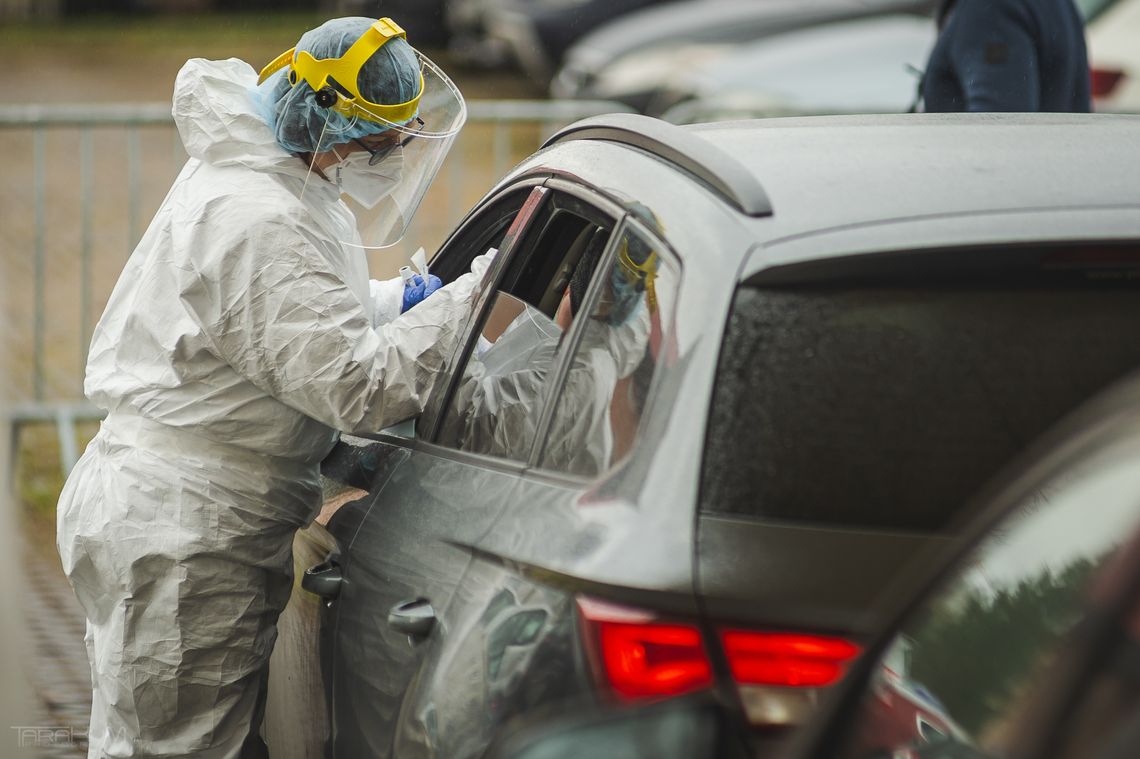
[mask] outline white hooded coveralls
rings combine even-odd
[[[109,414],[66,483],[58,508],[58,545],[63,565],[86,613],[94,695],[89,741],[91,757],[239,757],[248,734],[256,731],[277,617],[290,595],[292,534],[312,519],[319,506],[318,466],[335,442],[337,432],[375,431],[419,413],[432,377],[453,350],[488,258],[482,256],[468,273],[398,318],[403,284],[369,282],[363,251],[334,242],[352,233],[353,221],[333,185],[307,173],[306,163],[282,150],[252,104],[256,73],[243,62],[190,60],[177,76],[173,113],[190,158],[133,253],[95,330],[87,367],[85,394]]]

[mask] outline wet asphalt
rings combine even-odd
[[[4,738],[16,748],[12,759],[73,759],[87,756],[87,734],[91,705],[90,673],[84,641],[85,622],[82,610],[63,574],[57,556],[27,545],[24,550],[25,556],[24,569],[27,592],[23,594],[25,622],[29,655],[25,659],[26,674],[35,698],[33,725],[13,730]]]

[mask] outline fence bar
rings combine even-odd
[[[138,239],[137,233],[139,222],[139,183],[140,143],[139,130],[135,124],[127,127],[127,150],[128,194],[128,255],[133,251]]]
[[[90,128],[83,128],[80,135],[80,199],[81,207],[80,286],[81,290],[80,305],[80,335],[79,346],[80,354],[79,393],[82,398],[88,342],[92,331],[91,323],[93,276],[93,189],[94,185],[93,146],[93,134]]]
[[[62,407],[57,409],[56,422],[59,445],[61,472],[68,475],[78,460],[77,437],[75,422],[75,418],[68,408]]]
[[[510,149],[511,121],[496,121],[493,128],[492,149],[493,159],[492,163],[494,176],[497,178],[502,177],[511,163]]]
[[[122,104],[54,105],[40,104],[0,106],[0,128],[63,127],[123,127],[170,126],[173,122],[169,103],[123,103]],[[620,103],[605,101],[476,100],[467,102],[469,121],[533,121],[566,123],[598,114],[616,112],[631,112],[630,108]]]
[[[50,105],[44,104],[10,105],[0,106],[0,128],[59,127],[163,126],[171,125],[173,120],[169,104],[161,103],[133,104]]]
[[[46,263],[46,130],[38,127],[34,133],[34,285],[33,368],[34,396],[37,401],[43,401],[45,393],[45,352]]]

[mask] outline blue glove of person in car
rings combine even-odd
[[[427,283],[425,284],[422,276],[416,275],[405,283],[401,313],[404,313],[442,287],[442,281],[439,277],[429,274]]]

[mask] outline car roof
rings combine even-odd
[[[988,216],[1026,211],[1058,215],[1068,209],[1121,208],[1140,211],[1140,116],[1045,114],[911,114],[772,119],[691,126],[686,130],[734,157],[762,185],[774,212],[768,223],[751,222],[757,238],[769,247],[784,241],[841,230],[890,225],[912,220]]]
[[[755,249],[741,273],[743,280],[760,270],[786,264],[861,253],[1061,240],[1140,240],[1140,115],[1072,114],[905,114],[799,117],[728,122],[678,127],[656,119],[628,114],[612,114],[579,121],[555,134],[546,144],[596,140],[622,145],[665,161],[718,196],[735,214]]]

